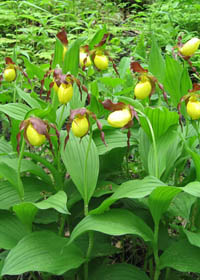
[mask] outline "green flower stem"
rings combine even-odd
[[[154,133],[153,128],[149,119],[146,115],[139,110],[137,109],[134,110],[141,115],[141,116],[145,118],[148,124],[150,131],[152,139],[154,153],[155,169],[155,178],[156,176],[159,180],[159,176],[158,161],[157,149],[155,137]]]
[[[16,103],[16,91],[17,93],[16,86],[16,80],[14,81],[14,85],[13,98],[13,103]],[[16,71],[16,70],[15,69],[15,71]]]
[[[63,103],[61,112],[60,117],[58,123],[58,130],[61,130],[62,126],[62,120],[65,108],[66,104],[64,104]]]
[[[86,174],[87,172],[87,163],[90,149],[92,140],[92,131],[90,131],[90,133],[88,145],[86,153],[85,161],[84,178],[84,213],[86,217],[88,214],[88,201],[87,184]],[[94,242],[94,232],[90,231],[89,234],[89,240],[88,249],[86,255],[86,261],[84,265],[84,280],[88,280],[88,265]]]
[[[65,214],[61,214],[60,219],[60,224],[58,234],[60,236],[64,235],[63,234],[65,224],[65,220],[66,216]]]
[[[170,278],[169,279],[171,270],[169,267],[167,269],[166,267],[165,280],[169,280]]]
[[[91,253],[93,248],[94,240],[94,232],[90,231],[89,234],[89,240],[88,249],[86,255],[86,261],[84,265],[84,279],[87,280],[88,280],[88,265],[90,258]]]
[[[159,261],[158,250],[158,238],[159,224],[157,223],[155,224],[154,235],[154,242],[153,247],[154,255],[156,270],[155,268],[154,280],[158,280],[159,278],[160,272],[159,265],[160,259]]]
[[[24,198],[24,189],[20,174],[21,164],[23,158],[25,145],[25,140],[23,136],[22,144],[19,157],[18,162],[18,167],[17,171],[18,177],[18,187],[21,200],[25,199]]]
[[[90,149],[92,140],[92,133],[90,130],[90,133],[88,145],[86,153],[85,161],[84,166],[84,213],[86,217],[88,214],[88,194],[87,177],[86,175],[87,171],[87,163]]]
[[[198,124],[196,120],[192,120],[192,124],[197,134],[198,139],[199,143],[199,149],[200,147],[200,140],[199,127],[199,122],[198,120]]]

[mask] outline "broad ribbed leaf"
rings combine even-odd
[[[6,104],[0,105],[0,112],[2,112],[8,115],[8,116],[20,121],[24,120],[25,116],[31,108],[28,106],[24,104],[20,103],[8,103],[10,104]]]
[[[174,167],[176,160],[180,157],[182,150],[182,146],[180,143],[180,138],[178,134],[176,129],[173,128],[175,127],[170,127],[165,134],[160,137],[156,142],[157,147],[158,169],[158,175],[157,173],[158,178],[162,178],[163,182],[168,180],[170,174],[174,171]],[[155,160],[155,156],[153,144],[152,143],[148,153],[148,169],[149,175],[156,176],[155,164],[156,164]]]
[[[118,69],[119,75],[120,73],[120,78],[123,79],[124,79],[128,71],[131,71],[129,70],[130,68],[130,64],[131,60],[130,57],[123,57],[120,61]]]
[[[165,186],[165,184],[156,178],[154,177],[147,177],[141,180],[132,180],[125,182],[121,185],[118,188],[114,194],[108,198],[103,201],[101,205],[97,208],[91,211],[90,212],[90,213],[95,214],[100,214],[109,209],[110,205],[114,203],[116,201],[122,198],[142,198],[148,195],[156,188],[160,186]]]
[[[32,223],[34,219],[37,212],[37,209],[32,203],[24,202],[23,203],[15,205],[13,208],[13,210],[16,214],[16,215],[19,219],[27,228],[31,233],[32,229]]]
[[[40,177],[45,182],[51,184],[51,180],[50,178],[45,172],[42,168],[41,166],[37,165],[32,161],[25,159],[24,158],[21,162],[21,167],[20,172],[29,172],[35,175]],[[17,175],[18,167],[18,160],[17,158],[13,158],[13,159],[8,158],[6,159],[2,159],[2,162],[0,159],[0,166],[2,163],[7,165],[10,171],[11,168],[12,169],[16,172]],[[14,185],[16,185],[16,181],[14,181]],[[9,180],[8,177],[7,179]],[[0,171],[1,173],[1,169]],[[13,180],[15,180],[14,178]]]
[[[30,93],[25,92],[18,87],[16,87],[18,95],[28,104],[34,109],[35,108],[39,108],[37,109],[41,108],[41,107],[38,101],[30,96]]]
[[[129,211],[124,209],[113,209],[108,212],[103,213],[98,215],[89,215],[82,220],[74,229],[71,234],[70,243],[79,236],[84,233],[88,231],[96,231],[104,233],[110,235],[117,235],[132,234],[137,235],[141,237],[146,241],[153,241],[153,233],[151,229],[144,222],[144,221]]]
[[[23,202],[14,206],[13,209],[16,214],[21,221],[31,230],[32,226],[32,222],[33,222],[38,209],[42,209],[43,210],[52,208],[61,213],[65,214],[69,214],[69,213],[66,206],[67,204],[67,196],[65,192],[64,191],[60,191],[53,195],[48,198],[36,203],[27,202]]]
[[[29,78],[31,79],[35,77],[35,76],[41,80],[43,79],[45,73],[43,69],[40,67],[30,62],[27,58],[23,57],[24,63],[26,67],[26,71],[28,75]]]
[[[51,193],[52,189],[47,184],[42,181],[35,178],[27,177],[29,178],[23,178],[22,180],[24,187],[24,192],[25,190],[24,197],[24,201],[27,202],[35,202],[42,199],[45,195],[45,193],[47,194]],[[12,185],[9,181],[1,181],[0,184],[0,209],[3,209],[8,210],[8,209],[16,204],[18,204],[22,201],[20,199],[17,191]]]
[[[23,238],[10,252],[5,260],[4,265],[2,271],[2,275],[16,275],[24,273],[30,271],[40,271],[52,273],[58,275],[62,274],[67,271],[79,267],[84,261],[84,259],[81,251],[78,247],[73,244],[66,246],[68,241],[66,238],[62,238],[56,235],[55,233],[47,231],[41,231],[32,233]]]
[[[70,138],[65,148],[66,149],[62,148],[61,155],[65,166],[73,181],[80,193],[83,199],[88,202],[93,194],[96,187],[98,177],[99,169],[99,162],[98,151],[92,139],[89,147],[89,136],[83,137],[81,141],[71,133]],[[65,136],[64,134],[61,140],[64,140]]]
[[[161,255],[160,260],[160,269],[162,269],[166,267],[170,267],[176,270],[183,272],[189,272],[200,273],[200,248],[196,247],[192,245],[185,239],[174,243]]]
[[[181,192],[181,189],[176,187],[165,186],[163,187],[159,187],[152,191],[152,192],[149,197],[148,201],[149,203],[149,207],[155,224],[159,224],[161,217],[168,208],[173,198],[180,192]]]
[[[177,107],[178,104],[182,96],[183,96],[181,92],[181,81],[183,70],[183,68],[180,63],[171,57],[170,56],[166,56],[166,67],[164,83],[164,87],[165,89],[169,94],[171,98],[172,103],[174,107]]]
[[[61,42],[57,37],[56,39],[55,48],[53,61],[52,63],[52,67],[53,69],[56,68],[56,65],[59,64],[61,65],[63,56],[63,46]]]
[[[96,269],[94,273],[93,272],[89,280],[123,280],[149,280],[149,278],[144,272],[140,270],[136,267],[132,265],[123,263],[118,263],[120,264],[108,265],[103,265]]]
[[[117,129],[113,130],[106,130],[104,131],[105,137],[105,139],[107,146],[103,143],[99,134],[97,132],[94,138],[94,141],[96,145],[98,152],[99,155],[102,155],[111,150],[115,148],[122,147],[126,147],[127,145],[128,138],[126,133],[124,133]],[[130,145],[132,145],[136,143],[135,138],[134,136],[131,136],[130,141]]]
[[[162,57],[160,48],[158,46],[154,36],[152,36],[152,41],[150,53],[149,60],[149,71],[157,78],[159,82],[163,83],[165,72],[165,63],[163,57]]]
[[[192,182],[191,182],[184,187],[181,187],[181,188],[183,191],[196,197],[200,197],[200,182],[196,181]]]
[[[18,184],[18,178],[17,171],[6,163],[2,162],[0,162],[0,176],[4,177],[3,178],[8,180],[21,196],[23,193],[23,186],[20,185],[22,184]],[[8,158],[4,159],[4,160],[8,160],[6,159]]]
[[[67,51],[64,59],[63,68],[63,72],[65,73],[69,72],[73,75],[76,76],[78,72],[79,62],[79,49],[80,45],[84,42],[86,38],[85,37],[83,38],[79,38],[71,44]]]
[[[192,206],[194,203],[196,199],[197,198],[184,192],[181,192],[174,198],[168,209],[168,210],[170,213],[172,215],[176,217],[181,216],[185,221],[189,222],[190,218],[190,213]]]
[[[14,247],[24,236],[28,234],[28,231],[23,224],[19,221],[17,217],[14,216],[14,215],[7,211],[0,211],[0,248],[6,249],[10,249]]]
[[[147,116],[151,123],[154,133],[156,139],[157,139],[167,131],[169,127],[174,125],[177,124],[178,124],[179,118],[178,113],[169,111],[166,107],[156,108],[146,107],[145,110],[145,115]],[[149,136],[150,138],[151,139],[152,139],[150,129],[146,119],[144,117],[140,117],[141,126]]]
[[[5,155],[12,152],[13,151],[11,146],[6,140],[2,139],[1,138],[0,145],[0,155],[5,154]]]
[[[125,80],[120,78],[106,77],[102,77],[104,78],[100,78],[100,82],[106,85],[107,86],[114,88],[115,87],[119,85],[120,85],[124,84]]]
[[[52,208],[61,213],[65,214],[69,214],[69,212],[67,208],[67,196],[65,192],[64,191],[60,191],[46,199],[40,202],[38,202],[34,204],[37,208],[42,209],[48,209]]]
[[[200,247],[200,234],[199,232],[195,233],[197,232],[191,232],[185,229],[182,230],[185,232],[185,233],[188,239],[188,240],[190,243],[191,244],[195,246]]]

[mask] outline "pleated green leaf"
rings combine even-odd
[[[43,210],[52,208],[61,213],[65,214],[69,214],[69,212],[66,207],[67,203],[67,196],[65,192],[64,191],[60,191],[53,195],[52,195],[48,198],[36,203],[28,202],[23,202],[14,206],[13,209],[16,214],[23,224],[25,224],[28,228],[30,231],[32,228],[32,222],[33,222],[38,209],[39,209]]]
[[[103,280],[101,279],[108,280],[149,280],[149,277],[142,271],[136,267],[132,265],[123,263],[118,263],[120,264],[107,265],[103,265],[96,269],[95,272],[93,272],[90,278],[90,280]]]
[[[40,180],[34,177],[34,178],[29,177],[27,178],[23,178],[22,183],[23,181],[24,191],[24,201],[27,202],[35,202],[44,198],[46,192],[47,195],[53,191],[47,184]],[[4,209],[7,210],[11,207],[17,204],[21,203],[17,190],[15,189],[9,181],[1,181],[0,184],[0,209]]]
[[[94,137],[94,141],[97,147],[99,156],[100,155],[102,155],[111,150],[115,148],[122,147],[126,147],[128,138],[127,139],[127,134],[122,132],[118,129],[113,130],[113,129],[109,130],[104,130],[105,139],[107,146],[105,146],[105,145],[102,141],[99,133],[96,133]],[[133,135],[132,135],[130,139],[130,145],[132,145],[137,142],[136,141]]]
[[[146,107],[145,110],[145,114],[149,119],[151,123],[154,133],[156,139],[157,139],[167,131],[169,127],[174,125],[178,124],[179,118],[178,113],[169,111],[166,107],[156,108]],[[151,140],[151,133],[147,121],[144,117],[140,117],[141,126],[149,136]]]
[[[200,182],[196,181],[192,182],[191,182],[184,187],[181,187],[181,188],[183,191],[196,197],[200,197]]]
[[[34,219],[37,212],[37,210],[36,206],[31,203],[27,202],[23,202],[23,203],[15,205],[13,208],[13,210],[16,214],[16,215],[19,219],[27,228],[31,233],[32,230],[32,223]]]
[[[30,93],[25,92],[18,87],[16,87],[18,95],[28,104],[34,109],[35,108],[39,108],[37,109],[41,108],[40,103],[35,99],[30,96]]]
[[[185,229],[182,230],[185,232],[185,233],[187,237],[189,242],[190,242],[190,244],[195,246],[200,247],[200,233],[198,232],[191,232]]]
[[[32,161],[25,159],[24,158],[21,162],[21,167],[20,172],[29,172],[35,175],[40,177],[45,182],[50,184],[52,183],[50,178],[45,172],[42,167],[36,164]],[[13,159],[8,158],[6,159],[2,159],[2,162],[0,159],[0,164],[4,163],[5,164],[8,166],[9,170],[12,169],[17,173],[18,167],[18,160],[17,158]],[[16,185],[16,180],[15,183]]]
[[[132,180],[125,182],[119,186],[117,190],[115,191],[113,195],[103,201],[101,205],[97,208],[89,212],[92,214],[100,214],[109,209],[110,205],[114,203],[116,201],[122,198],[142,198],[148,195],[156,188],[160,186],[165,186],[165,184],[156,178],[154,177],[147,177],[141,180]]]
[[[79,38],[71,44],[66,53],[65,56],[63,64],[63,72],[65,73],[69,72],[73,75],[76,76],[78,72],[79,64],[79,49],[80,45],[84,42],[86,38],[84,36],[83,38]]]
[[[69,211],[67,209],[67,196],[65,192],[64,191],[60,191],[46,199],[42,201],[33,204],[39,209],[48,209],[52,208],[61,213],[65,214],[69,214]]]
[[[30,271],[38,271],[52,273],[58,275],[62,274],[69,270],[74,269],[80,266],[84,261],[84,259],[81,251],[78,247],[73,244],[66,246],[68,241],[66,238],[62,238],[56,235],[55,233],[47,231],[41,231],[32,233],[24,237],[10,252],[5,260],[4,265],[2,271],[2,275],[16,275],[24,273]]]
[[[182,96],[181,87],[181,81],[183,73],[183,68],[180,63],[176,60],[169,56],[166,56],[166,68],[164,82],[164,87],[168,94],[170,95],[172,103],[174,107],[178,107],[177,106]]]
[[[96,187],[99,171],[99,161],[98,152],[96,146],[92,139],[88,150],[89,140],[89,136],[86,136],[81,139],[76,137],[71,133],[70,138],[64,150],[63,146],[61,154],[64,164],[73,181],[80,193],[83,199],[88,202],[93,194]],[[64,143],[65,134],[61,137]]]
[[[194,246],[189,243],[187,239],[185,239],[173,243],[161,256],[160,259],[160,269],[162,269],[166,267],[170,267],[176,270],[183,272],[189,272],[200,273],[200,248]]]
[[[26,115],[30,110],[31,108],[28,106],[24,104],[20,103],[10,103],[8,104],[0,104],[0,112],[2,112],[6,114],[10,117],[20,121],[24,120],[24,119]]]
[[[149,197],[148,202],[149,202],[149,206],[152,216],[154,220],[155,224],[159,224],[159,222],[163,213],[167,210],[172,200],[176,195],[182,191],[180,188],[168,186],[162,186],[164,187],[159,187],[152,191],[152,192]]]
[[[103,213],[98,215],[89,215],[84,218],[74,229],[71,234],[70,243],[79,236],[84,233],[88,231],[96,231],[104,233],[110,235],[117,235],[132,234],[137,235],[141,237],[146,241],[153,241],[153,233],[150,227],[147,226],[142,219],[138,217],[129,211],[124,209],[113,209],[108,212]]]
[[[152,41],[150,53],[149,58],[149,71],[157,78],[159,82],[163,83],[164,78],[165,74],[165,62],[161,54],[161,51],[157,44],[157,43],[154,36],[152,36]]]
[[[14,216],[14,215],[7,211],[0,211],[0,248],[6,249],[10,249],[14,247],[23,237],[29,233],[29,232],[25,226],[19,221],[17,217]]]

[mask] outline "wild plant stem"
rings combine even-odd
[[[87,177],[86,175],[87,171],[87,165],[89,153],[91,145],[92,139],[92,133],[90,130],[90,133],[88,145],[86,153],[85,161],[84,178],[84,213],[86,217],[88,214],[88,194]],[[86,255],[86,261],[84,264],[84,280],[88,280],[88,266],[91,253],[93,247],[94,239],[94,232],[89,231],[89,240],[88,249]]]
[[[59,120],[58,125],[58,129],[59,131],[62,127],[62,120],[65,108],[66,105],[64,104],[63,103],[62,108]]]
[[[141,113],[141,116],[145,118],[148,124],[150,131],[152,139],[154,153],[155,169],[155,177],[159,178],[158,160],[157,149],[156,143],[155,136],[153,129],[153,128],[149,119],[145,114],[140,111],[136,109],[134,110],[139,113],[140,115]]]
[[[23,183],[22,183],[20,174],[21,164],[23,158],[25,145],[25,140],[23,136],[22,144],[19,157],[18,162],[18,167],[17,171],[18,177],[18,182],[19,192],[21,200],[23,200],[24,196],[24,192]]]
[[[154,235],[154,243],[153,247],[154,255],[156,270],[155,268],[154,280],[158,280],[159,278],[160,273],[159,264],[158,248],[158,238],[159,224],[157,223],[155,224]]]

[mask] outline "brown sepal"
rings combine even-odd
[[[102,39],[98,44],[93,47],[97,48],[102,47],[106,42],[108,38],[110,35],[111,34],[108,33],[104,34],[104,35]]]
[[[106,100],[102,102],[100,101],[104,108],[110,111],[114,111],[123,109],[125,106],[126,105],[122,102],[114,103],[109,99],[106,99]]]
[[[56,36],[61,42],[64,46],[67,46],[68,45],[67,32],[66,33],[64,26],[61,31],[56,34]]]
[[[130,66],[131,71],[139,73],[146,73],[149,71],[145,69],[138,63],[140,62],[132,62],[131,61]]]
[[[10,64],[16,65],[15,64],[10,57],[6,57],[5,59],[5,63],[9,65]]]

